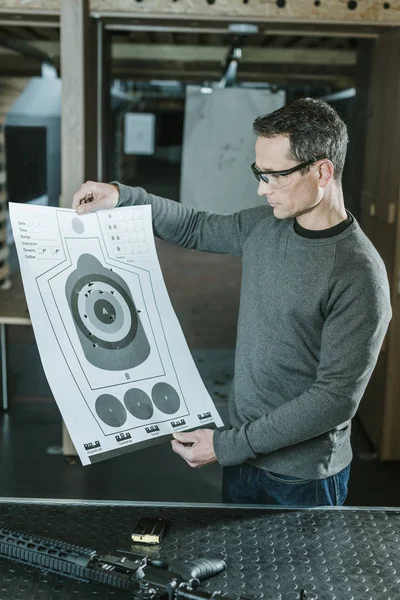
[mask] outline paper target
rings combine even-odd
[[[86,358],[94,365],[107,370],[124,370],[132,368],[144,362],[150,354],[150,346],[139,318],[138,312],[128,287],[121,277],[109,269],[105,269],[95,257],[89,254],[83,254],[79,258],[76,270],[71,273],[66,284],[66,294],[70,308]],[[108,352],[113,351],[112,358]]]
[[[73,210],[13,204],[10,209],[14,233],[29,312],[48,381],[69,433],[83,464],[90,464],[155,444],[163,443],[171,434],[211,423],[220,426],[222,422],[197,371],[169,298],[155,248],[151,204],[95,212],[80,218]]]

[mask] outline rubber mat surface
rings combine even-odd
[[[162,557],[165,561],[192,559],[202,556],[225,558],[228,569],[202,585],[210,592],[219,590],[234,598],[241,596],[271,600],[296,600],[304,587],[308,600],[395,600],[400,598],[400,511],[380,509],[329,509],[311,510],[253,509],[212,506],[170,506],[114,504],[12,503],[6,501],[0,504],[0,527],[57,539],[93,549],[100,553],[118,549],[147,553],[153,558]],[[130,594],[100,585],[79,582],[0,558],[0,600],[64,600],[129,598]],[[168,520],[167,531],[161,545],[150,547],[130,544],[130,535],[139,516],[157,516]]]

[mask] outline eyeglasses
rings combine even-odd
[[[262,180],[264,182],[268,184],[272,187],[276,189],[287,185],[291,182],[292,178],[289,176],[297,171],[322,159],[323,158],[319,158],[304,162],[290,169],[278,171],[261,171],[257,168],[255,162],[251,166],[252,172],[258,181]]]

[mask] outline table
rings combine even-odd
[[[148,553],[152,556],[170,561],[196,558],[200,556],[225,558],[227,570],[203,584],[208,591],[220,590],[235,598],[239,595],[268,600],[298,600],[300,589],[305,588],[308,600],[398,600],[400,596],[400,509],[380,508],[346,508],[292,509],[211,505],[170,504],[49,500],[22,500],[2,498],[0,502],[0,526],[26,533],[51,537],[104,552],[119,549]],[[131,598],[126,592],[95,584],[79,582],[0,558],[0,600],[78,600]],[[153,547],[131,546],[130,533],[138,518],[145,515],[165,518],[168,522],[168,530],[161,544]]]

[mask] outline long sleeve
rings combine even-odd
[[[152,208],[154,233],[157,237],[186,248],[215,253],[241,255],[243,244],[247,236],[265,214],[265,207],[262,206],[241,211],[232,215],[220,215],[208,212],[196,211],[175,201],[150,194],[140,187],[130,187],[113,181],[119,187],[120,197],[118,206],[125,206],[151,204]]]
[[[225,466],[240,464],[259,455],[264,454],[314,438],[347,422],[354,416],[376,362],[391,316],[388,287],[366,272],[350,276],[347,284],[336,291],[332,291],[328,305],[328,314],[322,331],[320,356],[316,380],[310,388],[294,399],[281,405],[252,422],[244,423],[240,428],[214,432],[214,445],[218,461]],[[251,403],[255,398],[247,398],[246,402]]]

